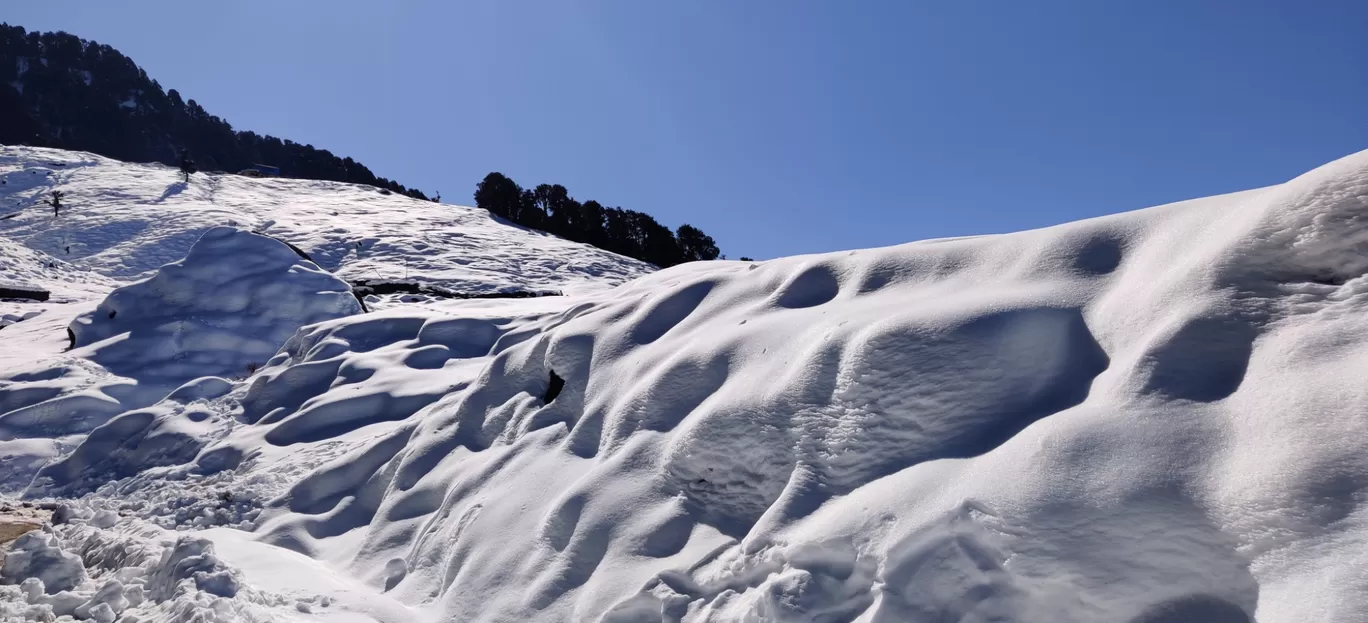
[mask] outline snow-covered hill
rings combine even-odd
[[[613,289],[585,287],[567,297],[402,304],[302,326],[261,368],[151,391],[124,358],[118,371],[101,364],[100,351],[149,334],[132,330],[67,352],[64,330],[75,314],[137,308],[81,301],[81,294],[149,271],[90,250],[86,263],[22,276],[43,285],[70,276],[71,302],[1,330],[0,447],[29,498],[59,501],[67,522],[23,540],[0,593],[0,615],[39,617],[54,610],[100,620],[120,613],[146,620],[723,621],[1117,621],[1129,623],[1356,621],[1368,608],[1368,400],[1368,158],[1365,151],[1280,185],[1026,232],[749,263],[701,262],[644,275]],[[222,312],[214,291],[185,284],[195,295],[158,324]],[[284,238],[313,253],[327,229],[301,217]],[[31,214],[8,241],[52,251]],[[215,275],[223,254],[193,253],[176,271]],[[272,202],[272,181],[231,180],[241,194]],[[335,264],[343,274],[369,259],[343,255]],[[169,343],[153,340],[161,371]],[[144,261],[162,253],[149,236]]]
[[[610,287],[654,270],[642,262],[500,221],[483,210],[416,200],[368,186],[295,179],[257,179],[227,174],[196,174],[188,185],[172,167],[123,163],[87,153],[0,145],[0,218],[0,241],[7,245],[18,243],[48,256],[59,265],[125,282],[145,277],[158,267],[183,258],[193,242],[210,227],[227,225],[260,231],[300,247],[322,267],[347,280],[417,280],[472,294],[517,290],[574,292]],[[0,271],[42,280],[41,263],[6,252],[0,255]],[[63,208],[56,219],[45,203],[52,189],[64,191]]]

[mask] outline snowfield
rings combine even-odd
[[[196,174],[190,184],[183,183],[177,170],[159,165],[127,164],[86,153],[36,148],[0,147],[0,218],[14,213],[13,219],[0,220],[1,244],[19,243],[61,268],[73,269],[125,282],[145,278],[162,265],[182,259],[201,234],[214,226],[235,226],[277,237],[305,251],[319,266],[350,282],[360,279],[398,281],[409,278],[471,294],[517,290],[600,291],[652,271],[648,264],[501,221],[482,210],[416,200],[368,186],[309,180],[261,179],[225,174]],[[29,280],[60,272],[38,273],[42,265],[5,248],[3,269]],[[46,202],[52,189],[62,190],[64,207],[55,223]]]
[[[178,187],[172,170],[47,149],[0,149],[0,203],[20,211],[0,224],[0,279],[50,288],[50,302],[2,302],[15,321],[0,331],[0,490],[55,513],[50,525],[15,540],[0,570],[0,620],[186,621],[1025,622],[1221,623],[1368,620],[1368,236],[1368,151],[1329,164],[1281,185],[1030,231],[767,261],[692,263],[657,272],[631,260],[501,223],[476,210],[409,200],[343,184],[201,175]],[[467,292],[560,289],[568,296],[478,300],[375,300],[365,313],[345,285],[375,269],[388,279],[407,266],[409,278]],[[60,217],[36,202],[53,186],[69,191]]]

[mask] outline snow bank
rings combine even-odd
[[[300,256],[278,240],[236,229],[215,227],[204,234],[184,260],[166,265],[149,279],[116,289],[92,310],[79,314],[67,327],[74,350],[60,354],[60,364],[0,376],[0,464],[8,467],[0,480],[0,491],[20,490],[39,474],[41,490],[71,494],[95,488],[113,474],[124,475],[158,465],[181,463],[194,457],[211,426],[203,421],[221,412],[186,405],[227,394],[233,386],[221,376],[245,377],[268,360],[301,326],[361,312],[361,307],[346,284]],[[19,340],[39,335],[58,340],[56,321],[75,309],[47,318],[38,313],[5,331]],[[73,453],[72,447],[93,430],[94,438]]]
[[[183,464],[195,458],[202,447],[214,434],[215,419],[223,419],[204,401],[225,395],[232,387],[227,381],[217,377],[203,377],[180,388],[164,400],[150,407],[123,412],[91,431],[81,444],[69,453],[49,461],[34,475],[26,493],[31,497],[78,496],[94,489],[108,481],[130,476],[157,466]]]
[[[72,525],[57,526],[42,547],[78,554],[88,576],[60,599],[115,610],[130,585],[144,586],[142,613],[186,610],[226,618],[288,613],[353,620],[712,621],[1117,621],[1143,623],[1357,620],[1368,608],[1368,455],[1359,378],[1368,366],[1368,155],[1365,151],[1274,187],[1025,232],[775,260],[689,264],[647,275],[612,290],[543,299],[445,302],[331,319],[302,327],[249,379],[197,380],[158,403],[124,411],[44,463],[27,494],[60,496],[71,505]],[[82,374],[76,364],[50,377],[30,371],[14,404],[44,399],[45,387]],[[158,561],[208,560],[165,590]],[[50,605],[31,582],[12,609]]]
[[[116,289],[92,312],[79,317],[70,325],[74,347],[90,347],[91,358],[116,374],[146,380],[182,382],[195,377],[245,375],[268,360],[300,326],[362,312],[360,305],[345,283],[306,260],[278,240],[237,229],[223,227],[207,230],[181,261],[162,266],[150,279]]]
[[[407,603],[433,602],[446,618],[641,621],[1001,620],[1044,621],[1338,620],[1364,610],[1362,484],[1367,482],[1359,413],[1366,401],[1345,375],[1368,360],[1363,328],[1359,218],[1368,196],[1368,154],[1360,154],[1278,187],[1023,233],[744,264],[720,262],[676,267],[638,280],[609,294],[579,298],[559,311],[505,322],[470,383],[303,478],[261,513],[262,540],[328,560],[346,551],[352,572]],[[339,372],[368,359],[376,343],[416,358],[423,347],[416,324],[367,330],[364,342],[318,340],[315,359],[275,364],[319,372],[322,397],[385,392]]]

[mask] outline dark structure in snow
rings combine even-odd
[[[280,169],[277,167],[259,164],[253,164],[252,167],[239,171],[239,174],[252,177],[280,177]]]
[[[552,296],[563,296],[562,292],[549,290],[537,291],[528,291],[524,290],[480,293],[463,293],[432,285],[410,281],[392,281],[361,279],[350,282],[352,289],[358,297],[373,295],[404,294],[424,295],[436,298],[463,299],[498,299],[511,298],[516,299]]]
[[[50,294],[48,291],[33,287],[15,284],[6,284],[0,283],[0,299],[17,299],[30,300],[42,302],[49,300]]]

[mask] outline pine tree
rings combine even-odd
[[[66,194],[62,191],[58,190],[53,190],[51,193],[51,199],[46,203],[53,208],[54,213],[54,217],[57,217],[62,206],[61,199]]]
[[[514,181],[498,172],[491,172],[478,184],[474,197],[477,207],[487,210],[492,214],[512,220],[520,223],[520,205],[523,191]]]
[[[677,229],[676,235],[684,261],[696,261],[717,259],[720,252],[714,240],[700,230],[688,224],[684,224]]]
[[[605,209],[598,201],[590,200],[582,204],[580,210],[580,230],[583,236],[579,241],[603,248],[605,239]]]
[[[196,172],[195,163],[190,157],[187,149],[180,150],[179,167],[180,172],[184,177],[184,182],[188,184],[190,179],[190,175]]]

